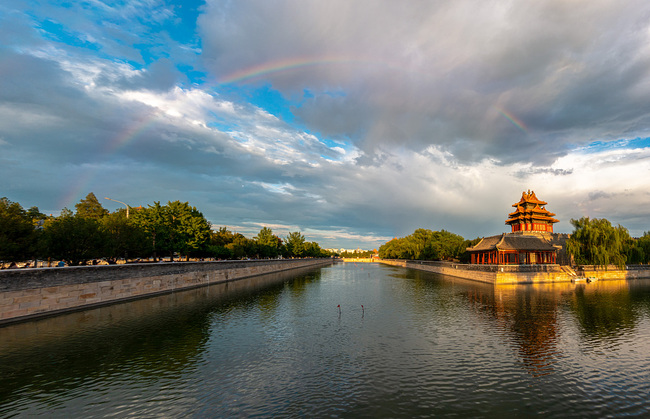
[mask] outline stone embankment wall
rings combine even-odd
[[[371,263],[379,261],[377,259],[369,258],[341,258],[343,262],[364,263]]]
[[[426,271],[477,281],[494,284],[527,284],[561,282],[570,282],[580,278],[596,278],[602,280],[639,279],[650,278],[650,266],[646,265],[640,266],[629,266],[622,271],[615,266],[610,266],[606,268],[590,266],[581,266],[574,272],[570,268],[557,265],[479,265],[432,261],[388,260],[381,260],[381,263],[408,268]]]
[[[238,280],[255,276],[301,268],[322,266],[333,263],[334,259],[287,259],[279,260],[159,263],[28,269],[0,271],[0,324],[68,311],[102,305],[186,289]]]
[[[584,265],[579,267],[576,271],[579,276],[587,278],[596,278],[600,280],[616,280],[625,279],[629,280],[650,278],[650,265],[630,265],[621,270],[615,265],[610,265],[606,267],[590,265]]]
[[[385,264],[430,272],[483,282],[490,283],[495,283],[496,273],[485,270],[471,269],[474,265],[459,264],[442,262],[434,262],[403,260],[380,260],[380,262]]]

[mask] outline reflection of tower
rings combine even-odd
[[[532,286],[514,287],[510,286],[485,288],[477,288],[469,291],[466,295],[469,300],[474,303],[479,312],[494,320],[507,336],[511,336],[513,342],[516,346],[526,369],[534,376],[541,376],[551,373],[555,362],[560,352],[557,347],[558,337],[557,310],[559,294],[555,290],[548,292],[542,286],[530,285]]]
[[[558,339],[557,322],[557,294],[540,292],[531,287],[527,287],[520,292],[516,294],[512,300],[507,303],[511,306],[505,310],[512,312],[512,321],[510,325],[524,363],[529,372],[536,377],[552,373],[552,366],[558,353],[557,344]]]

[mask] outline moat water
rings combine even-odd
[[[389,266],[346,263],[285,277],[277,285],[241,290],[235,285],[213,286],[12,325],[0,328],[0,417],[253,417],[433,417],[442,415],[464,417],[589,417],[650,415],[650,281],[603,281],[590,284],[559,284],[540,286],[493,286]]]

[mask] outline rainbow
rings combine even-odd
[[[519,119],[509,112],[497,106],[493,107],[513,125],[521,130],[524,134],[528,134],[528,127]]]
[[[219,84],[227,84],[243,82],[251,80],[270,74],[296,69],[315,66],[335,64],[355,63],[364,62],[361,60],[356,60],[345,57],[296,57],[286,59],[267,62],[246,68],[238,70],[223,77],[219,80]]]
[[[128,126],[121,132],[113,138],[109,140],[98,154],[100,156],[105,156],[103,160],[107,161],[121,149],[125,148],[129,144],[134,141],[144,132],[159,120],[159,114],[153,111],[151,114],[136,121]],[[74,205],[92,191],[93,182],[97,176],[97,169],[94,164],[86,164],[81,166],[82,173],[76,177],[76,181],[72,187],[65,193],[59,201],[59,207],[64,208],[73,209]]]
[[[352,58],[347,56],[333,56],[329,57],[296,57],[266,62],[246,68],[235,71],[222,77],[217,81],[219,85],[252,81],[267,75],[298,69],[317,66],[347,64],[361,66],[383,67],[395,71],[428,75],[419,71],[407,68],[398,63],[393,63],[369,58],[359,57]]]

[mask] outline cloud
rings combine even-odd
[[[596,140],[648,135],[648,105],[650,57],[647,4],[639,0],[622,4],[599,0],[588,4],[562,1],[477,3],[473,1],[401,3],[390,1],[336,1],[317,3],[289,0],[270,3],[261,1],[208,2],[199,22],[205,64],[219,78],[254,70],[265,75],[241,82],[264,80],[287,94],[308,90],[312,94],[293,111],[310,130],[335,138],[347,137],[367,153],[400,145],[417,151],[433,144],[444,148],[466,162],[476,162],[487,156],[508,164],[521,161],[549,165],[576,146]],[[514,126],[496,107],[516,117],[526,129]]]
[[[280,236],[296,230],[325,247],[377,247],[390,238],[408,235],[418,228],[445,229],[469,238],[505,232],[504,220],[523,190],[533,189],[560,220],[556,231],[571,232],[570,219],[585,216],[610,219],[639,236],[647,227],[649,156],[648,111],[648,5],[638,0],[627,3],[546,1],[530,4],[511,2],[387,2],[209,1],[201,12],[147,0],[115,6],[97,2],[84,3],[80,11],[45,2],[37,9],[22,10],[22,3],[11,1],[0,6],[0,67],[4,82],[0,94],[0,190],[11,199],[53,214],[91,192],[137,205],[178,200],[191,202],[216,226],[227,225],[252,237],[265,225]],[[269,91],[282,98],[269,105],[255,95]]]

